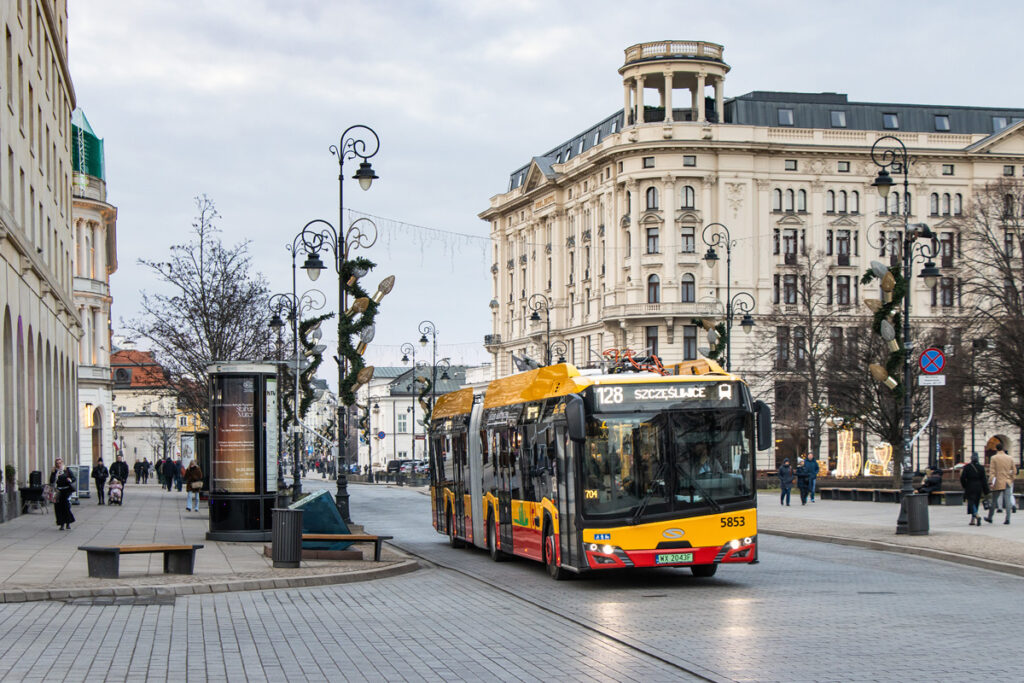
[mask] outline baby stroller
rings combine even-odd
[[[109,485],[107,503],[112,505],[113,504],[121,505],[123,496],[123,486],[120,480],[115,478],[111,480]]]

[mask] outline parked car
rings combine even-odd
[[[406,460],[401,463],[400,472],[402,473],[411,474],[415,472],[417,461],[411,460]]]
[[[415,473],[418,474],[429,475],[430,469],[429,462],[425,461],[419,461],[415,466]]]
[[[399,460],[392,460],[387,463],[386,470],[387,474],[394,474],[400,472],[403,461]]]

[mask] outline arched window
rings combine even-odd
[[[693,303],[695,300],[695,277],[691,274],[684,274],[681,279],[680,287],[681,291],[681,303]]]
[[[931,193],[929,201],[929,213],[933,216],[938,215],[939,211],[939,195],[936,193]]]
[[[797,212],[807,212],[807,195],[806,191],[801,189],[797,193]]]
[[[953,214],[958,216],[962,214],[962,196],[959,192],[953,196]]]
[[[646,190],[646,206],[647,210],[654,210],[658,209],[658,195],[656,187],[651,187]]]
[[[1014,196],[1011,194],[1007,194],[1004,196],[1004,200],[1003,217],[1005,218],[1014,217],[1014,205],[1015,207]]]
[[[626,209],[627,215],[631,210],[631,192],[627,191],[626,194]]]
[[[900,207],[899,200],[899,191],[891,191],[888,196],[888,213],[893,214],[899,214]]]
[[[782,191],[779,189],[774,189],[772,195],[772,210],[778,212],[782,212]]]
[[[648,277],[647,290],[647,302],[653,304],[660,303],[660,280],[658,275],[652,275]]]
[[[681,208],[686,209],[695,209],[695,196],[694,187],[687,185],[682,188],[682,193],[681,200],[682,198]]]
[[[794,211],[794,191],[790,189],[785,192],[785,205],[784,207],[785,211],[790,212]]]
[[[942,215],[950,215],[951,206],[950,201],[950,194],[946,193],[942,194],[941,207],[941,211]]]
[[[835,209],[836,199],[834,191],[829,190],[826,194],[826,213],[834,213]]]
[[[838,195],[837,209],[839,213],[846,213],[847,209],[847,195],[846,191],[840,191]]]
[[[855,214],[859,213],[859,191],[852,191],[850,194],[850,204],[849,209],[850,213]]]

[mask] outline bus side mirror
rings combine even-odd
[[[575,442],[581,442],[585,441],[585,419],[584,406],[582,398],[575,394],[568,394],[565,399],[565,413],[567,421],[569,438]]]
[[[769,449],[773,445],[772,440],[772,420],[770,407],[762,401],[759,400],[754,402],[754,407],[756,423],[756,430],[757,450],[761,451]]]

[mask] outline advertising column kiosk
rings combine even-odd
[[[207,539],[223,541],[270,541],[272,528],[271,513],[276,497],[278,454],[278,401],[276,369],[274,365],[240,361],[214,364],[208,367],[210,385],[209,502],[210,518]]]

